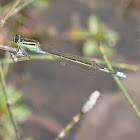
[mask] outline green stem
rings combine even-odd
[[[82,117],[84,114],[82,111],[80,112],[74,116],[74,117],[71,122],[70,121],[67,125],[59,134],[54,140],[59,140],[65,137],[65,136],[73,127]],[[78,121],[75,121],[76,120]]]
[[[3,88],[3,92],[5,99],[7,107],[8,112],[12,123],[15,130],[15,135],[16,133],[17,140],[21,140],[21,139],[20,135],[19,130],[15,121],[14,120],[13,113],[12,115],[11,109],[12,107],[9,99],[8,98],[8,93],[6,84],[3,70],[2,65],[0,60],[0,77]]]
[[[133,101],[125,89],[121,83],[119,79],[116,75],[112,75],[116,83],[122,92],[128,102],[137,116],[140,120],[140,113]],[[107,56],[105,56],[103,48],[99,43],[98,47],[103,58],[106,63],[107,67],[111,70],[112,70],[112,67],[109,61],[108,60]]]
[[[23,9],[30,4],[36,0],[28,0],[16,8],[15,9],[9,17],[12,17],[13,16]]]

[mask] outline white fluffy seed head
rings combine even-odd
[[[93,108],[93,107],[96,103],[96,101],[100,95],[100,92],[98,91],[94,91],[96,92],[93,92],[90,96],[88,101],[83,105],[82,112],[85,113],[86,113]]]
[[[90,96],[89,99],[90,100],[97,100],[100,95],[100,92],[98,91],[93,92]]]

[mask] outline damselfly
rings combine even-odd
[[[14,43],[18,48],[17,54],[11,53],[12,58],[15,62],[15,60],[18,61],[18,57],[22,57],[25,56],[29,58],[27,59],[30,59],[30,55],[25,51],[27,50],[38,53],[42,54],[46,54],[54,56],[59,58],[62,59],[76,63],[78,63],[82,65],[96,69],[107,73],[114,74],[117,76],[121,77],[122,78],[126,78],[126,76],[123,72],[119,72],[111,70],[108,69],[103,67],[96,62],[97,61],[92,60],[92,61],[88,59],[85,59],[82,57],[71,55],[65,53],[61,53],[57,51],[53,50],[55,49],[51,49],[48,47],[46,47],[42,45],[40,45],[40,43],[34,40],[29,39],[25,38],[20,38],[22,37],[18,34],[16,34],[15,38],[13,40]],[[16,59],[13,59],[14,58]]]

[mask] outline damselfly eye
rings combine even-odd
[[[18,34],[16,34],[14,41],[17,43],[21,42],[20,41],[21,36]]]

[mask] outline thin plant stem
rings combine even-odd
[[[134,65],[124,64],[119,64],[121,63],[111,61],[110,63],[112,67],[123,69],[131,71],[137,71],[138,69],[138,67]],[[33,55],[29,56],[31,57],[31,60],[57,60],[60,58],[56,58],[51,56],[47,54],[48,55],[40,55],[36,54],[38,55]],[[0,59],[2,64],[9,63],[13,63],[12,59],[11,58],[7,58],[5,59]],[[94,59],[96,62],[102,65],[105,65],[105,61],[98,59]]]
[[[120,81],[118,77],[112,74],[113,78],[120,89],[128,102],[131,107],[139,119],[140,119],[140,113],[133,101],[123,86]],[[111,65],[110,62],[109,62],[107,57],[104,53],[104,52],[103,48],[101,44],[99,44],[98,47],[103,58],[106,63],[107,67],[112,70],[113,70]]]
[[[7,19],[13,16],[23,9],[30,4],[36,0],[25,0],[27,1],[23,0],[22,0],[23,2],[23,3],[16,7],[15,8],[12,12],[8,17]],[[3,7],[3,9],[4,9],[11,4],[13,3],[9,3],[9,4]],[[2,10],[1,9],[1,11],[2,11]],[[1,19],[1,21],[2,21],[2,20]]]
[[[72,121],[67,124],[67,125],[59,134],[54,140],[59,140],[63,138],[64,138],[67,133],[68,132],[72,129],[74,125],[78,123],[78,122],[82,117],[83,115],[90,111],[93,107],[94,106],[96,105],[96,102],[100,95],[100,92],[98,91],[93,92],[90,96],[89,99],[83,106],[80,112],[75,115],[72,120]]]
[[[0,20],[0,26],[2,27],[11,14],[16,7],[21,1],[22,0],[16,0],[16,1],[11,8],[4,18]]]
[[[122,69],[124,69],[132,71],[136,71],[138,68],[138,67],[134,65],[124,64],[119,63],[115,62],[110,62],[111,66]],[[55,58],[50,55],[46,54],[48,55],[31,55],[31,59],[34,60],[55,60],[59,58]],[[17,51],[17,49],[16,48],[8,47],[10,46],[0,45],[0,49],[4,50],[14,53],[18,52]],[[7,63],[12,63],[13,61],[11,59],[7,58],[5,59],[1,59],[1,62],[2,64]],[[106,65],[105,64],[107,63],[103,60],[97,59],[94,60],[99,63],[100,64]]]
[[[84,114],[82,111],[80,112],[74,116],[74,117],[71,122],[70,121],[67,125],[59,134],[54,140],[59,140],[65,137],[66,133],[68,133],[77,122],[81,119]]]
[[[14,53],[18,52],[17,51],[17,49],[16,48],[8,47],[10,46],[0,45],[0,49]]]
[[[28,0],[16,8],[14,10],[12,13],[12,15],[11,13],[9,17],[12,17],[13,16],[20,11],[30,4],[36,0]]]
[[[8,112],[13,126],[14,127],[17,140],[21,140],[21,138],[18,127],[15,121],[14,122],[14,118],[13,115],[11,111],[12,107],[10,100],[8,98],[8,93],[6,84],[5,80],[2,66],[1,61],[0,63],[0,77],[3,88],[3,92],[5,99],[7,107]]]

